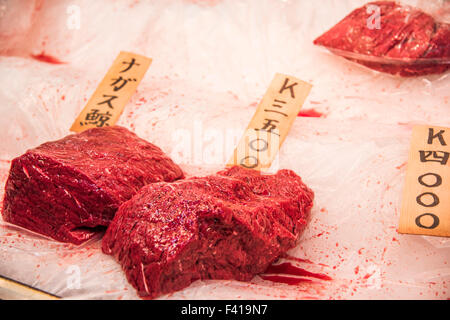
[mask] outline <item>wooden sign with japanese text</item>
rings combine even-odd
[[[234,153],[227,166],[239,165],[245,167],[265,171],[269,169],[277,154],[302,106],[312,87],[310,84],[291,76],[280,74],[276,74],[263,98],[258,106],[257,110],[250,122]]]
[[[125,106],[135,92],[137,87],[151,64],[152,60],[144,56],[127,52],[120,52],[105,76],[89,100],[87,104],[73,124],[70,130],[76,132],[81,132],[87,129],[96,127],[111,126],[116,123],[123,111]]]
[[[407,169],[399,227],[399,232],[402,233],[441,236],[450,237],[450,128],[430,126],[415,126],[413,130],[411,146]]]

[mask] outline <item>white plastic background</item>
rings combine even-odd
[[[290,254],[312,262],[297,264],[308,271],[325,273],[334,279],[292,286],[265,281],[257,276],[249,283],[230,281],[198,281],[186,289],[161,298],[184,299],[220,298],[225,299],[253,298],[338,299],[370,298],[407,299],[448,299],[450,295],[450,239],[398,234],[397,229],[412,124],[427,124],[450,126],[449,74],[412,78],[400,78],[372,71],[313,46],[312,40],[366,1],[349,0],[296,1],[292,0],[208,1],[68,0],[24,1],[0,0],[0,123],[2,142],[0,146],[0,194],[1,198],[11,159],[43,142],[63,137],[120,50],[136,52],[153,58],[153,63],[118,123],[157,145],[179,162],[189,176],[210,174],[222,168],[248,123],[275,72],[291,74],[314,85],[303,109],[314,109],[325,114],[320,118],[298,117],[280,152],[278,167],[291,169],[298,173],[316,193],[312,219],[299,244]],[[101,253],[98,239],[79,247],[55,242],[7,224],[0,219],[0,274],[13,278],[69,299],[133,299],[137,297],[118,265],[112,258]],[[407,1],[422,6],[431,12],[448,13],[448,1]],[[57,58],[65,64],[45,64],[30,57],[43,53]],[[210,139],[222,135],[223,143]],[[225,140],[231,131],[234,140]]]

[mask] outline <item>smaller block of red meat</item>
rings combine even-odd
[[[334,53],[378,71],[403,76],[414,76],[443,73],[450,68],[450,24],[437,22],[433,17],[418,9],[391,1],[378,1],[369,3],[362,7],[355,10],[333,27],[315,40],[314,44],[326,47]],[[372,24],[374,11],[367,11],[368,6],[377,6],[380,10],[380,26],[379,30]]]
[[[181,169],[156,146],[141,139],[125,128],[115,126],[90,129],[78,134],[72,134],[58,141],[48,142],[28,151],[23,155],[13,159],[5,188],[5,193],[2,213],[4,220],[60,241],[80,244],[93,236],[97,227],[108,226],[120,204],[129,199],[141,188],[150,183],[165,181],[173,181],[184,177]]]
[[[152,298],[187,287],[194,281],[200,279],[231,279],[247,281],[262,272],[288,250],[296,245],[300,235],[306,225],[313,203],[313,193],[292,170],[281,170],[271,175],[265,175],[258,172],[240,167],[234,167],[210,176],[192,178],[171,183],[158,183],[146,186],[131,199],[121,206],[103,238],[102,248],[104,253],[112,255],[119,261],[130,283],[134,286],[141,297]]]

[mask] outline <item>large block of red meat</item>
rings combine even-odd
[[[295,246],[300,234],[306,225],[313,202],[313,193],[292,170],[281,170],[273,175],[263,175],[258,172],[238,167],[234,167],[211,176],[180,180],[173,183],[158,183],[146,186],[131,199],[121,206],[103,238],[103,252],[114,256],[121,264],[129,281],[137,290],[139,295],[145,298],[154,298],[162,294],[172,292],[188,286],[197,279],[232,279],[247,281],[263,271],[289,249]]]
[[[97,227],[109,225],[119,206],[134,195],[144,186],[150,183],[175,180],[183,177],[183,171],[156,146],[141,139],[125,128],[116,126],[90,129],[81,133],[70,135],[58,141],[44,143],[13,160],[6,186],[2,213],[4,220],[60,241],[79,244],[93,236]]]
[[[314,41],[314,44],[325,46],[333,52],[346,58],[376,70],[402,76],[413,76],[442,73],[450,69],[450,24],[439,22],[426,13],[416,8],[391,1],[377,1],[368,3],[364,6],[353,11],[341,21]]]

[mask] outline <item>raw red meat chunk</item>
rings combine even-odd
[[[162,181],[173,181],[184,177],[182,170],[156,146],[139,138],[133,133],[122,127],[110,127],[90,129],[78,134],[74,134],[57,141],[44,143],[13,160],[6,186],[2,213],[4,220],[41,234],[46,235],[60,241],[80,244],[93,236],[100,226],[108,226],[121,203],[129,199],[141,188],[147,184]]]
[[[137,289],[139,295],[145,298],[152,298],[187,287],[196,279],[232,279],[247,281],[257,274],[262,272],[289,249],[295,246],[300,234],[306,225],[313,202],[313,193],[292,170],[281,170],[273,175],[265,175],[258,172],[238,167],[233,167],[211,176],[191,178],[170,183],[158,183],[146,186],[131,199],[121,206],[103,238],[102,248],[104,253],[112,255],[120,262],[130,283]]]
[[[434,18],[419,9],[389,1],[370,2],[362,7],[355,10],[328,31],[315,40],[313,44],[325,46],[336,54],[341,55],[348,59],[359,63],[376,70],[402,76],[413,76],[442,73],[450,69],[450,24],[437,22]],[[376,29],[374,12],[366,9],[371,5],[380,7],[379,29]]]

